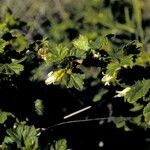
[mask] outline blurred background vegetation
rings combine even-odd
[[[41,35],[48,35],[52,37],[57,41],[61,41],[68,35],[60,35],[64,33],[65,30],[69,35],[71,39],[78,35],[78,32],[87,36],[92,39],[96,37],[97,35],[101,34],[115,33],[120,30],[124,30],[133,33],[135,27],[128,24],[127,26],[123,25],[124,21],[124,9],[126,6],[128,10],[129,8],[129,13],[131,13],[130,8],[131,10],[131,5],[132,1],[128,0],[90,0],[87,4],[87,0],[28,0],[24,1],[16,0],[1,0],[0,13],[1,17],[5,16],[8,8],[11,9],[12,14],[15,18],[19,18],[23,21],[27,22],[30,27],[28,36],[31,37],[31,34],[35,34],[39,33]],[[143,17],[146,19],[150,17],[149,9],[150,9],[150,0],[141,0],[141,5],[143,12]],[[105,30],[98,30],[104,26]],[[117,20],[120,24],[115,24]],[[51,25],[51,30],[50,28]]]
[[[76,37],[79,33],[87,36],[88,38],[93,39],[97,37],[98,35],[102,35],[112,33],[114,34],[122,31],[122,30],[130,33],[134,33],[137,29],[130,20],[124,20],[126,14],[126,19],[127,19],[128,15],[131,17],[132,2],[135,1],[127,0],[90,0],[87,4],[87,0],[28,0],[24,1],[16,0],[1,0],[0,13],[1,17],[8,15],[8,8],[9,8],[14,17],[18,18],[22,21],[27,23],[30,28],[27,35],[31,39],[35,35],[39,34],[41,36],[47,35],[56,41],[62,42],[65,39],[72,39]],[[150,8],[150,0],[140,0],[144,19],[148,19],[150,16],[149,10]],[[12,16],[7,16],[7,20],[14,22],[9,18]],[[145,33],[149,33],[149,29],[148,32],[146,31]]]

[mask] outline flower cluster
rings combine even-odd
[[[127,93],[131,90],[131,87],[127,87],[121,91],[116,91],[117,95],[113,96],[116,97],[125,97]]]
[[[48,73],[47,78],[45,81],[46,84],[48,85],[52,84],[56,84],[58,82],[63,78],[66,72],[66,69],[61,69],[57,71],[52,71]]]
[[[114,77],[107,74],[106,75],[105,74],[101,80],[103,83],[104,81],[104,85],[110,85],[110,83],[113,78]]]

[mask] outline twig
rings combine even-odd
[[[41,131],[45,131],[51,129],[61,126],[69,124],[80,123],[89,122],[98,121],[107,120],[111,120],[115,117],[104,117],[102,118],[97,118],[87,119],[75,120],[62,122],[51,126],[46,128],[41,128]]]

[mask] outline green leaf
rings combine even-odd
[[[134,103],[138,100],[146,95],[150,88],[150,79],[146,80],[138,81],[133,85],[131,86],[131,90],[125,95],[125,99],[130,103]]]
[[[73,87],[79,90],[82,90],[84,86],[82,85],[84,85],[84,81],[83,80],[85,79],[85,75],[84,74],[74,73],[70,73],[72,74],[65,75],[65,76],[63,80],[65,81],[63,81],[67,88],[73,88]]]
[[[118,71],[122,68],[121,67],[127,68],[128,67],[132,67],[133,65],[133,60],[132,55],[128,55],[130,56],[125,56],[119,57],[117,61],[117,59],[115,60],[114,60],[107,65],[107,69],[106,74],[110,75],[111,76],[115,76],[113,75],[117,76]]]
[[[125,118],[123,117],[115,117],[114,116],[113,121],[115,124],[117,128],[121,128],[125,126],[126,125]]]
[[[128,67],[132,67],[133,65],[133,59],[132,55],[127,56],[121,57],[120,62],[120,66],[125,68]]]
[[[107,89],[101,88],[95,96],[94,95],[93,102],[97,102],[103,99],[101,98],[109,91]]]
[[[0,64],[0,73],[10,75],[17,74],[18,75],[24,70],[24,66],[22,64],[18,64],[23,61],[24,61],[25,57],[19,60],[13,59],[12,58],[12,63],[8,64],[9,63],[4,64]]]
[[[79,38],[73,41],[73,44],[75,48],[85,52],[85,51],[89,50],[89,44],[88,40],[85,36],[81,35],[80,34]]]
[[[17,32],[13,31],[14,33],[12,34],[16,37],[13,41],[13,46],[12,44],[13,47],[16,51],[17,52],[19,53],[23,51],[24,50],[26,50],[24,49],[28,47],[28,42],[24,35],[23,35],[19,32],[15,31]]]
[[[44,111],[44,107],[43,103],[41,99],[38,99],[34,102],[35,106],[35,110],[37,114],[41,116],[42,114],[43,116]]]
[[[0,23],[0,37],[6,32],[8,31],[7,24],[5,23]]]
[[[85,59],[86,55],[85,51],[82,51],[78,49],[72,49],[70,52],[70,56],[76,56],[74,57],[79,58],[82,59],[80,58]]]
[[[54,145],[51,145],[50,150],[67,150],[67,143],[66,139],[61,139],[57,141],[56,141]]]
[[[129,110],[132,112],[136,112],[142,109],[144,106],[140,104],[136,103],[134,103],[134,107]]]
[[[106,74],[110,74],[108,75],[113,76],[117,71],[121,69],[121,67],[118,61],[114,61],[112,62],[107,65],[107,69]]]
[[[4,140],[3,142],[3,146],[4,148],[8,148],[8,144],[9,146],[14,144],[15,142],[16,144],[18,149],[25,150],[30,150],[28,149],[37,150],[38,146],[38,142],[37,133],[38,135],[37,131],[34,126],[29,126],[27,125],[23,122],[15,124],[13,129],[7,129],[7,135]]]
[[[145,121],[149,126],[150,124],[150,103],[148,103],[144,108],[143,113]]]
[[[102,36],[98,38],[93,42],[92,41],[90,47],[94,49],[97,49],[107,51],[105,52],[110,53],[112,50],[112,44],[111,43],[106,36]]]
[[[135,117],[132,117],[131,121],[130,119],[129,121],[134,124],[139,125],[141,124],[142,119],[142,115],[139,115]]]
[[[68,56],[68,52],[69,52],[68,48],[62,44],[56,45],[57,44],[54,44],[50,45],[48,49],[49,49],[48,56],[48,62],[51,63],[58,63],[59,62],[60,63],[64,58]]]
[[[86,56],[86,52],[89,50],[90,46],[89,48],[89,43],[87,37],[82,35],[80,35],[79,38],[73,41],[74,48],[71,49],[70,54],[72,56],[74,56],[78,58],[85,58]]]
[[[14,62],[10,64],[7,64],[8,70],[10,71],[10,75],[12,73],[18,74],[19,76],[20,72],[22,72],[24,70],[24,66],[20,64]],[[7,72],[7,74],[8,74],[8,73]]]
[[[0,124],[4,124],[7,119],[9,116],[13,116],[11,113],[2,111],[0,109]]]
[[[0,40],[0,54],[4,52],[4,48],[6,44],[6,41],[5,41],[1,39]]]
[[[7,11],[5,15],[5,21],[8,25],[12,26],[16,24],[16,20],[15,20],[13,15],[8,11]]]
[[[142,51],[138,56],[136,60],[136,63],[137,65],[145,67],[145,66],[150,65],[150,54],[148,52],[144,51]]]

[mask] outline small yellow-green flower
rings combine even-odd
[[[65,69],[61,69],[57,71],[52,71],[48,73],[47,78],[45,81],[45,82],[47,85],[54,84],[55,84],[61,80],[65,74],[67,70]]]
[[[107,74],[106,75],[105,74],[101,80],[103,83],[104,81],[104,85],[110,85],[111,80],[114,78],[114,77]]]
[[[126,95],[131,89],[131,87],[127,87],[121,91],[116,91],[117,95],[113,96],[116,97],[122,97],[126,96]]]
[[[38,54],[43,60],[47,61],[48,52],[48,48],[41,48],[38,50]]]

